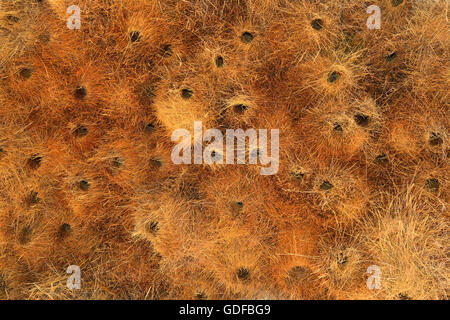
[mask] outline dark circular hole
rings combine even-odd
[[[343,128],[341,124],[337,123],[336,122],[333,126],[333,130],[337,132],[341,133],[343,132]]]
[[[374,161],[376,163],[380,164],[384,164],[388,162],[388,158],[386,154],[382,153],[384,154],[381,154],[377,156],[376,157]]]
[[[41,164],[43,157],[38,155],[34,155],[30,157],[27,162],[29,167],[34,170],[38,169],[41,165]]]
[[[159,223],[155,221],[150,221],[152,222],[147,223],[146,227],[147,231],[148,232],[152,234],[157,233],[155,232],[159,231]]]
[[[135,42],[140,41],[141,37],[141,35],[139,31],[131,31],[129,37],[130,35],[130,41],[134,43]]]
[[[355,121],[359,126],[363,127],[367,127],[369,123],[369,116],[362,114],[356,114],[354,117]]]
[[[244,204],[240,201],[236,201],[231,203],[231,211],[233,215],[233,216],[237,216],[242,212]]]
[[[114,157],[112,160],[112,166],[116,168],[119,168],[123,166],[124,160],[122,158],[118,157]]]
[[[12,23],[18,23],[20,20],[20,18],[16,16],[12,15],[8,15],[7,14],[6,19]]]
[[[391,0],[391,3],[393,7],[396,7],[402,4],[403,2],[403,0]]]
[[[243,114],[247,109],[248,111],[248,106],[243,104],[236,104],[238,105],[234,105],[233,108],[234,112],[238,113],[239,114]]]
[[[316,19],[311,22],[311,24],[312,28],[316,30],[321,30],[323,27],[323,20],[321,19]]]
[[[328,181],[324,181],[320,186],[320,190],[327,191],[332,189],[333,187],[333,185]]]
[[[212,151],[211,154],[211,158],[215,158],[217,154],[216,151]]]
[[[219,68],[223,67],[224,63],[224,58],[221,56],[217,56],[215,60],[215,63],[218,68]]]
[[[156,129],[155,125],[152,123],[147,123],[145,126],[144,130],[145,132],[150,134],[154,132]]]
[[[86,127],[82,125],[78,126],[73,132],[73,134],[77,137],[83,137],[87,135],[88,134],[88,130],[87,127]]]
[[[252,33],[248,32],[244,32],[241,36],[242,43],[243,42],[247,44],[248,44],[253,41],[254,37],[254,35]]]
[[[75,98],[79,100],[80,100],[84,99],[87,95],[87,91],[85,87],[81,86],[80,86],[76,88],[75,93]]]
[[[26,79],[30,78],[33,73],[33,70],[30,68],[21,68],[19,72],[20,76]]]
[[[198,300],[205,300],[207,299],[207,295],[203,292],[199,292],[195,295],[195,299]]]
[[[302,181],[304,178],[305,174],[300,171],[291,171],[290,173],[291,177],[295,180]]]
[[[328,76],[328,82],[333,83],[337,81],[340,77],[340,73],[335,71],[331,72]]]
[[[337,263],[340,265],[345,265],[348,261],[348,257],[342,252],[340,252],[337,257]]]
[[[150,160],[150,164],[154,169],[158,169],[162,167],[163,165],[162,159],[158,158],[154,158]]]
[[[431,179],[427,179],[425,183],[425,187],[430,191],[436,193],[439,191],[440,184],[438,180],[439,179],[433,178],[429,178]]]
[[[169,57],[173,55],[173,50],[171,45],[170,44],[166,44],[161,47],[161,53],[163,57]]]
[[[386,61],[389,62],[393,61],[397,56],[397,53],[395,52],[393,52],[387,56],[386,57]]]
[[[33,230],[31,226],[26,226],[20,231],[19,238],[19,243],[23,245],[28,243],[31,242],[31,241]]]
[[[412,300],[412,299],[408,294],[404,293],[400,293],[398,296],[398,299],[401,300]]]
[[[194,94],[192,90],[190,89],[184,88],[186,89],[182,89],[181,95],[183,99],[190,99],[193,95]]]
[[[246,268],[242,268],[242,267],[237,270],[237,276],[239,280],[245,281],[250,279],[250,271]]]
[[[40,199],[38,196],[38,192],[34,191],[31,191],[30,195],[29,196],[29,202],[31,205],[35,205],[35,204],[39,203]]]
[[[442,137],[440,133],[433,132],[430,134],[429,143],[431,146],[435,146],[442,145],[443,141]]]
[[[79,188],[83,191],[88,191],[90,187],[90,183],[86,180],[85,181],[84,179],[79,182]]]
[[[64,237],[70,234],[72,230],[71,225],[67,223],[63,223],[60,227],[58,233],[60,237]]]

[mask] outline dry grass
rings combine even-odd
[[[0,0],[0,299],[448,299],[449,139],[449,68],[448,1],[377,1],[383,13],[381,30],[369,30],[366,25],[368,1],[354,0],[76,0],[81,9],[81,30],[69,30],[66,25],[68,0]],[[280,170],[275,176],[260,176],[261,165],[173,165],[171,133],[177,129],[193,130],[194,121],[202,121],[204,129],[280,129]],[[66,268],[71,265],[81,266],[82,289],[74,292],[66,288]],[[366,289],[367,266],[377,265],[382,269],[381,290]],[[246,155],[256,150],[247,148]]]

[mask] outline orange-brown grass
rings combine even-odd
[[[322,286],[328,290],[329,298],[340,299],[348,299],[348,294],[357,291],[366,285],[365,276],[367,265],[367,253],[363,250],[365,249],[360,243],[359,237],[354,234],[351,228],[347,229],[338,228],[324,233],[318,244],[318,254],[314,257],[312,269],[318,278]]]
[[[316,228],[303,219],[296,223],[287,224],[283,227],[278,237],[279,246],[275,250],[276,258],[271,266],[274,280],[277,286],[285,296],[295,299],[312,299],[317,298],[324,293],[316,289],[317,279],[311,268],[313,264],[315,255],[317,254],[317,246],[320,230]]]
[[[372,211],[373,218],[364,221],[362,234],[364,246],[371,257],[371,262],[381,268],[381,289],[368,292],[360,297],[368,297],[378,299],[443,299],[448,298],[448,259],[447,255],[449,244],[446,234],[448,227],[448,221],[443,214],[442,210],[436,210],[420,200],[419,194],[408,189],[386,200],[387,202],[374,207]]]
[[[345,167],[338,163],[331,163],[326,167],[319,167],[313,181],[311,193],[311,199],[314,205],[314,209],[319,209],[316,213],[317,218],[324,221],[324,223],[336,225],[346,225],[358,219],[364,215],[367,208],[370,203],[371,191],[365,177],[358,171],[350,167]]]
[[[331,157],[344,160],[349,160],[366,151],[374,143],[374,139],[380,129],[382,116],[380,110],[370,98],[362,100],[355,100],[349,103],[342,103],[331,100],[330,102],[323,103],[307,111],[306,115],[299,119],[299,128],[302,132],[301,138],[310,149],[315,156],[320,159],[328,159]]]
[[[284,1],[277,9],[276,21],[272,25],[269,31],[270,40],[274,51],[284,59],[293,64],[300,63],[304,60],[321,52],[326,52],[336,39],[342,26],[339,22],[338,11],[330,9],[327,5],[316,2],[306,3]]]
[[[448,299],[448,119],[448,4],[444,1],[369,0],[317,1],[263,0],[78,0],[0,0],[0,299],[444,299]],[[259,148],[245,146],[246,165],[175,165],[171,158],[173,130],[193,130],[194,121],[202,121],[203,129],[268,129],[270,153],[270,129],[279,129],[279,172],[272,176],[260,176],[261,164],[248,164],[250,154],[257,153]],[[381,30],[368,29],[366,7],[374,4],[381,8]],[[81,290],[67,289],[67,266],[81,266]],[[381,289],[368,290],[366,283],[370,264],[381,267]],[[81,30],[69,30],[67,8],[74,4],[81,8]]]
[[[436,161],[444,161],[447,159],[448,147],[448,134],[449,122],[448,111],[446,107],[439,103],[427,100],[423,101],[419,100],[410,101],[410,111],[405,111],[404,106],[406,101],[404,102],[397,101],[396,105],[392,106],[390,112],[394,112],[385,129],[385,141],[398,153],[409,157],[413,159],[433,159]]]

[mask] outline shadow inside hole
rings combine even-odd
[[[87,95],[87,89],[85,87],[81,86],[80,86],[76,88],[75,91],[74,95],[76,99],[80,100],[84,99]]]
[[[124,161],[125,160],[119,157],[114,157],[112,160],[112,166],[116,168],[119,168],[123,166]]]
[[[328,78],[327,77],[328,82],[333,83],[334,83],[339,80],[339,79],[341,75],[339,72],[333,71],[329,73]]]
[[[241,267],[241,268],[238,269],[236,275],[237,273],[237,278],[242,281],[246,281],[250,280],[250,271],[246,268]]]
[[[324,191],[328,191],[332,189],[333,188],[333,184],[332,184],[328,181],[324,181],[320,186],[320,190]]]
[[[195,294],[195,299],[198,300],[205,300],[207,299],[207,295],[202,291],[199,292]]]
[[[194,92],[190,89],[184,88],[186,89],[182,89],[181,93],[181,97],[184,99],[189,99],[193,96]]]
[[[431,179],[427,179],[425,183],[425,188],[429,190],[430,192],[437,193],[439,190],[440,184],[438,180],[439,179],[433,178],[429,178]]]
[[[65,237],[71,234],[72,230],[71,225],[67,223],[63,223],[59,228],[58,232],[58,236],[61,238]]]
[[[34,191],[31,191],[30,195],[29,196],[28,201],[30,205],[34,205],[40,202],[40,198],[38,196],[38,192]]]
[[[375,157],[374,162],[378,164],[386,164],[388,162],[388,158],[387,155],[383,153],[384,154],[381,154]]]
[[[166,44],[162,46],[160,50],[162,56],[168,58],[166,57],[171,57],[173,54],[173,50],[171,45],[170,44]]]
[[[333,130],[336,132],[341,133],[343,133],[343,128],[341,124],[339,123],[335,123],[333,126]]]
[[[359,113],[354,116],[354,121],[355,119],[356,124],[362,127],[367,127],[369,124],[369,116],[362,114]]]
[[[220,68],[223,67],[224,63],[224,58],[221,56],[217,56],[215,59],[215,61],[216,67]]]
[[[30,68],[21,68],[19,71],[20,76],[25,79],[29,79],[32,75],[33,74],[33,70]]]
[[[233,216],[237,216],[242,213],[243,208],[244,206],[243,202],[239,201],[233,201],[235,202],[231,202],[230,206]]]
[[[137,42],[141,40],[141,35],[139,31],[131,31],[129,35],[130,40],[132,43]]]
[[[294,170],[290,172],[290,177],[291,175],[292,179],[299,181],[303,181],[305,174],[299,170]]]
[[[85,181],[84,179],[79,182],[79,186],[80,190],[84,191],[88,191],[90,188],[90,184],[86,179]]]
[[[322,29],[324,24],[323,25],[323,20],[321,19],[314,19],[311,23],[312,28],[319,31],[320,30]]]
[[[159,169],[163,166],[163,162],[161,158],[154,158],[150,159],[150,166],[155,169]]]
[[[149,134],[151,134],[155,132],[156,128],[154,124],[152,123],[147,123],[144,128],[144,131]]]
[[[248,32],[244,32],[241,36],[241,41],[247,44],[251,43],[254,39],[254,35],[252,33]]]
[[[28,166],[32,169],[34,170],[38,169],[41,165],[41,164],[43,157],[38,155],[32,155],[27,161]]]
[[[398,298],[400,300],[412,300],[412,299],[408,294],[404,293],[399,293]]]
[[[346,256],[343,252],[339,252],[338,257],[337,255],[337,260],[336,260],[338,264],[339,265],[343,266],[344,265],[348,262],[348,256]]]
[[[243,104],[236,104],[238,105],[234,105],[233,108],[234,112],[239,114],[243,114],[247,109],[248,111],[248,106]]]
[[[82,125],[78,126],[73,132],[73,133],[75,136],[80,138],[86,136],[88,134],[88,130],[87,127],[86,127]]]
[[[257,158],[262,156],[262,153],[260,149],[258,148],[253,149],[250,153],[250,154],[253,158]]]
[[[146,226],[146,231],[151,234],[154,234],[159,231],[159,223],[155,221],[150,221]]]
[[[20,20],[20,18],[16,16],[12,15],[7,15],[6,18],[9,22],[14,23],[18,23]]]
[[[387,56],[386,57],[386,61],[389,62],[393,61],[395,58],[396,60],[397,54],[396,52],[393,52]]]
[[[443,144],[443,140],[441,135],[440,133],[432,132],[430,135],[429,140],[429,144],[432,146],[436,146],[441,145]]]

